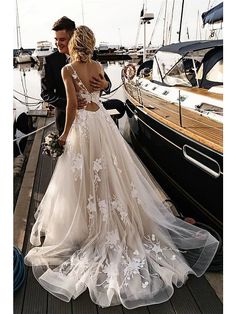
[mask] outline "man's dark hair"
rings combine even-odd
[[[74,31],[75,27],[76,29],[75,22],[65,16],[63,16],[63,17],[56,21],[53,25],[53,26],[52,30],[56,31],[63,30],[70,31]]]

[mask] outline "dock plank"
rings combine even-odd
[[[180,288],[175,288],[174,293],[170,300],[174,309],[176,313],[181,314],[201,314],[202,312],[196,303],[194,299],[191,294],[186,285],[185,285]]]
[[[36,280],[32,272],[32,271],[31,267],[30,269],[29,267],[28,274],[26,285],[25,295],[22,314],[46,314],[47,312],[47,305],[48,293],[41,286]]]
[[[166,301],[166,302],[159,304],[148,306],[148,307],[150,314],[168,314],[166,313],[170,314],[174,314],[176,313],[170,301]]]
[[[129,310],[123,307],[123,313],[126,314],[149,314],[148,307],[144,306],[141,307],[140,307],[133,309]]]
[[[69,303],[63,301],[55,297],[49,293],[48,294],[48,305],[47,314],[71,314],[72,312],[72,306],[71,302]],[[79,312],[74,312],[77,313],[81,313]]]
[[[118,306],[113,306],[105,308],[103,308],[99,306],[97,307],[98,311],[97,313],[100,314],[123,314],[122,306],[120,305],[116,305]]]
[[[88,289],[80,295],[76,300],[72,300],[72,313],[75,314],[83,314],[97,314],[97,305],[92,302],[89,294]]]
[[[194,298],[196,302],[201,309],[204,314],[222,314],[223,312],[223,305],[213,289],[211,289],[211,287],[209,283],[205,277],[203,275],[201,278],[197,278],[194,276],[190,276],[189,279],[186,284]]]

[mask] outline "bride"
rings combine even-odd
[[[33,268],[34,275],[42,286],[55,296],[66,302],[76,298],[88,288],[92,302],[104,307],[120,304],[129,309],[167,301],[173,295],[174,287],[182,286],[190,274],[200,276],[206,271],[214,256],[219,242],[208,232],[175,217],[164,204],[160,188],[125,141],[111,118],[99,100],[99,91],[92,91],[89,82],[92,76],[103,76],[104,72],[100,63],[91,60],[95,42],[94,34],[87,26],[79,26],[75,31],[69,45],[72,62],[61,69],[67,96],[66,122],[63,134],[58,138],[64,147],[64,152],[58,159],[56,167],[46,192],[35,214],[36,221],[32,230],[30,240],[34,247],[28,253],[25,258],[25,263]],[[83,109],[77,110],[80,100],[85,100],[87,105]]]

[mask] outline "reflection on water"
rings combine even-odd
[[[14,82],[13,80],[14,92],[13,106],[15,109],[15,115],[17,118],[21,112],[26,112],[30,109],[36,109],[36,106],[41,99],[40,92],[41,94],[40,78],[42,66],[42,62],[39,64],[30,64],[32,63],[18,64],[14,69]],[[105,71],[109,77],[112,84],[111,88],[111,92],[109,95],[104,94],[102,100],[109,99],[119,99],[124,102],[125,100],[123,88],[122,86],[116,90],[117,91],[112,92],[114,90],[122,84],[121,75],[121,71],[123,67],[128,61],[121,60],[119,61],[105,61],[101,62],[103,66]],[[122,129],[122,120],[120,126]],[[29,103],[28,107],[25,103]]]

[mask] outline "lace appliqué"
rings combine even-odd
[[[139,205],[142,205],[142,203],[138,196],[138,191],[137,191],[133,182],[131,182],[131,196],[134,200],[135,198],[137,202]]]
[[[90,103],[92,102],[98,104],[99,104],[99,100],[100,96],[98,92],[88,93],[90,92],[85,91],[84,93],[80,93],[81,98],[84,100],[85,100],[86,103]]]
[[[112,210],[116,211],[120,214],[121,218],[121,219],[126,225],[128,222],[128,215],[127,210],[120,201],[117,196],[113,195],[113,200],[112,198],[111,204]]]
[[[119,240],[119,235],[117,230],[113,231],[107,233],[105,245],[109,247],[111,249],[115,251],[118,251],[120,249],[120,245],[118,244],[120,239]]]
[[[89,228],[89,232],[90,234],[93,229],[95,221],[95,215],[97,210],[96,208],[96,204],[92,195],[89,195],[87,207],[88,211],[89,219],[88,230]]]
[[[150,284],[142,273],[141,274],[142,270],[147,271],[144,267],[146,263],[146,259],[144,258],[139,257],[139,253],[136,249],[133,253],[134,257],[130,258],[128,255],[125,259],[125,257],[126,256],[122,255],[122,259],[123,259],[122,265],[124,265],[124,269],[123,271],[124,275],[124,279],[121,285],[122,286],[124,285],[126,288],[129,284],[129,281],[135,277],[137,274],[139,277],[140,275],[142,288],[145,288]]]
[[[180,251],[180,250],[168,247],[161,247],[160,242],[161,241],[156,240],[156,238],[155,234],[150,235],[152,236],[148,235],[144,238],[147,242],[148,243],[144,243],[144,246],[147,252],[155,255],[155,259],[157,260],[168,259],[174,261],[176,260],[176,254],[177,252],[186,253],[186,251]]]
[[[88,136],[88,128],[87,119],[88,117],[85,110],[81,110],[79,111],[78,126],[79,128],[82,136],[85,138],[89,137]]]
[[[112,155],[113,159],[113,163],[115,167],[119,174],[123,173],[122,172],[122,170],[118,167],[118,163],[117,158],[116,156]]]
[[[83,163],[83,159],[82,154],[78,153],[80,154],[74,154],[72,157],[72,163],[71,167],[74,174],[74,178],[76,182],[79,176],[81,181],[82,177],[82,173]]]
[[[94,162],[93,160],[93,165],[94,181],[94,185],[97,187],[98,182],[101,182],[101,179],[99,175],[100,170],[104,169],[103,168],[102,163],[102,158],[97,158]]]
[[[99,200],[98,202],[98,206],[100,211],[102,214],[102,221],[105,222],[108,220],[108,205],[105,200]]]

